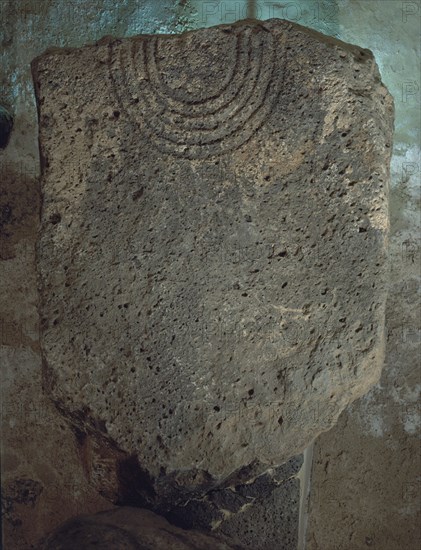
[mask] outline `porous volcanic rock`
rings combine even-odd
[[[207,491],[253,464],[255,474],[299,454],[321,431],[329,429],[347,404],[366,392],[379,378],[383,359],[387,264],[389,163],[393,128],[393,101],[381,81],[372,53],[283,20],[247,21],[175,35],[140,36],[122,40],[109,38],[84,48],[48,51],[32,63],[39,111],[43,203],[41,232],[38,246],[45,386],[55,403],[83,435],[100,439],[130,457],[133,472],[141,472],[151,496],[174,503],[174,495]]]
[[[297,550],[298,541],[300,488],[300,480],[297,476],[303,463],[303,457],[299,455],[280,466],[269,470],[253,479],[209,491],[203,498],[196,498],[175,507],[166,514],[166,518],[172,523],[187,529],[197,529],[211,531],[234,537],[246,548],[252,550],[273,550],[279,548],[286,550]]]

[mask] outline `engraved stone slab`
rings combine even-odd
[[[38,251],[41,289],[42,343],[46,388],[59,407],[82,430],[104,438],[123,451],[136,456],[142,470],[163,487],[169,475],[177,488],[209,487],[249,464],[278,465],[297,454],[320,432],[331,428],[343,408],[377,381],[382,366],[388,230],[387,195],[394,105],[381,80],[371,52],[335,40],[286,21],[272,20],[263,22],[250,21],[191,32],[178,36],[142,36],[121,40],[109,38],[82,49],[49,51],[32,64],[40,114],[40,144],[43,161],[43,195],[42,226]]]

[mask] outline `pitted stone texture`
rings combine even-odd
[[[297,476],[304,458],[300,455],[292,459],[282,466],[272,469],[257,477],[248,481],[211,490],[204,498],[194,499],[174,508],[165,516],[173,523],[184,528],[193,529],[211,530],[215,533],[223,533],[235,537],[244,547],[255,550],[296,549],[298,542],[299,508],[300,482]]]
[[[246,550],[243,546],[239,545],[232,539],[223,535],[216,535],[194,531],[187,531],[173,526],[164,519],[147,510],[123,507],[89,516],[81,516],[68,521],[44,539],[38,546],[38,550],[72,550],[76,548],[103,550],[197,550]]]
[[[296,478],[291,478],[280,485],[267,495],[255,499],[252,503],[237,514],[228,516],[225,521],[221,523],[216,532],[239,538],[245,547],[251,550],[272,550],[277,549],[296,550],[298,542],[298,527],[300,492],[300,481]]]
[[[377,381],[382,365],[388,220],[387,197],[394,104],[381,81],[371,52],[335,40],[286,21],[272,20],[263,22],[249,21],[172,36],[143,36],[123,40],[105,39],[96,45],[74,50],[52,50],[33,63],[40,118],[40,143],[43,162],[42,229],[38,248],[41,289],[42,338],[46,386],[57,405],[83,431],[102,435],[124,452],[134,455],[156,491],[166,491],[172,479],[174,492],[213,487],[247,464],[260,463],[263,471],[299,453],[316,435],[332,426],[343,408]]]

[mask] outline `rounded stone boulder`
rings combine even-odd
[[[43,539],[37,546],[37,550],[72,550],[76,549],[91,550],[213,550],[245,550],[245,548],[229,538],[222,535],[218,536],[193,530],[187,531],[171,525],[163,518],[147,510],[126,507],[122,507],[89,516],[79,516],[68,521]]]

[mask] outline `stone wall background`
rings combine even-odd
[[[372,50],[396,105],[396,129],[392,170],[391,207],[391,285],[387,316],[388,344],[386,364],[381,381],[365,396],[343,412],[337,426],[314,443],[308,519],[305,515],[307,488],[302,491],[300,547],[313,550],[364,549],[369,547],[387,550],[420,548],[420,494],[419,403],[420,375],[419,364],[421,323],[419,306],[420,286],[419,188],[420,165],[420,99],[419,40],[421,8],[419,1],[383,0],[300,0],[280,2],[254,1],[254,15],[263,19],[277,17],[291,20]],[[48,47],[78,46],[98,40],[105,35],[126,36],[142,33],[169,33],[238,20],[250,14],[244,0],[218,1],[108,0],[3,0],[0,5],[0,102],[14,114],[15,123],[9,146],[0,153],[0,203],[1,213],[0,284],[2,452],[1,458],[5,548],[29,548],[39,537],[72,515],[110,508],[110,503],[92,490],[86,482],[91,451],[88,444],[80,457],[72,432],[42,396],[41,360],[38,341],[37,290],[35,263],[35,244],[39,213],[39,169],[36,110],[29,62]]]
[[[371,391],[344,411],[336,427],[316,440],[314,447],[307,549],[359,549],[373,548],[392,550],[399,548],[414,550],[421,546],[420,506],[421,502],[420,407],[420,338],[421,330],[420,295],[420,147],[420,88],[419,47],[421,2],[352,0],[338,3],[339,38],[371,49],[374,53],[385,83],[395,100],[396,116],[390,204],[391,238],[390,242],[391,260],[390,292],[386,314],[387,338],[386,361],[381,379]]]

